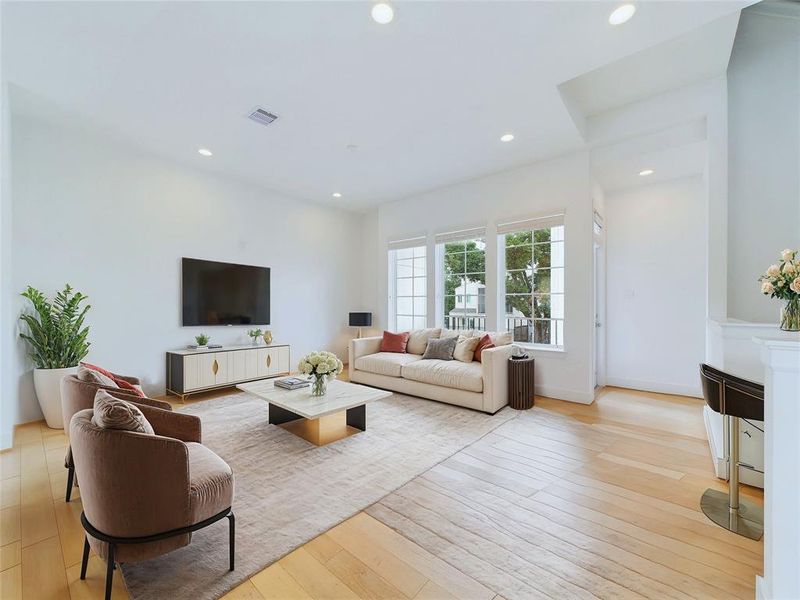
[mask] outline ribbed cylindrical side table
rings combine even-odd
[[[526,410],[532,408],[534,404],[534,359],[531,357],[520,359],[508,359],[508,380],[509,406],[514,409],[521,410]]]

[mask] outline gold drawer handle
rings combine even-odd
[[[266,363],[267,367],[270,367],[271,365],[271,355],[268,354],[266,359]]]
[[[212,370],[215,375],[218,373],[219,366],[217,360],[215,359],[212,366]]]

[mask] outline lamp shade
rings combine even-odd
[[[349,326],[354,327],[370,327],[372,324],[372,312],[349,312]]]

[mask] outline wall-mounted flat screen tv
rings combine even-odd
[[[270,269],[266,267],[251,266],[187,258],[182,258],[182,326],[213,325],[265,325],[270,323]]]

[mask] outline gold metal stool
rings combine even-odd
[[[759,384],[732,376],[702,363],[701,368],[701,378],[705,400],[712,410],[727,416],[728,432],[727,456],[729,480],[729,490],[727,494],[713,489],[707,489],[701,499],[701,510],[711,521],[728,530],[754,540],[760,539],[763,534],[763,509],[755,503],[740,498],[739,489],[739,418],[746,418],[754,420],[763,420],[764,387]]]

